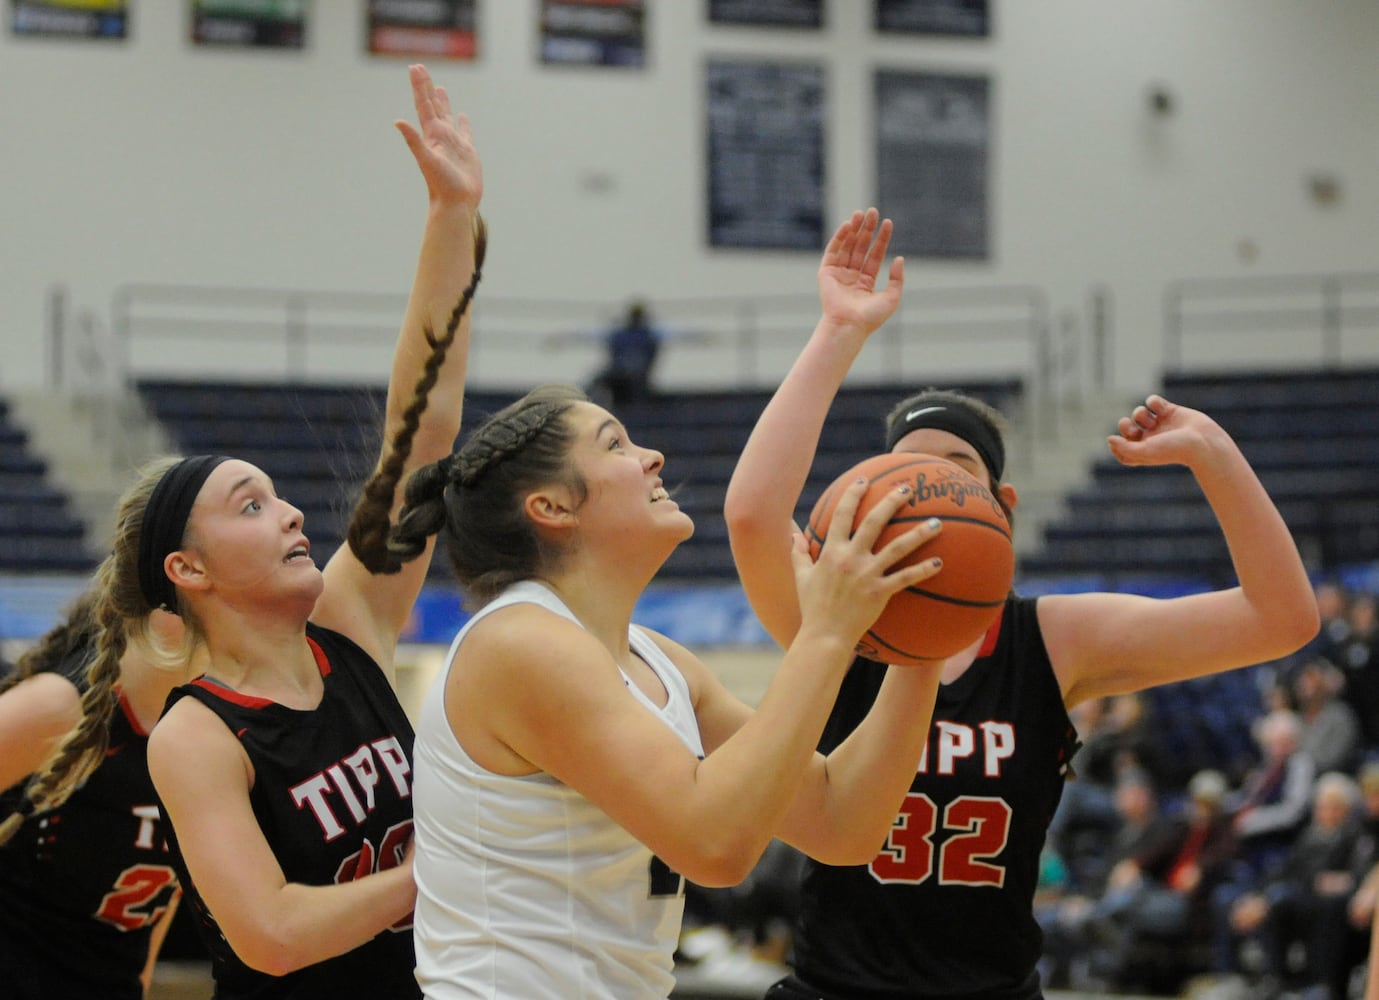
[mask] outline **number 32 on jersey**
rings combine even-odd
[[[1010,828],[1011,808],[1001,797],[962,796],[949,803],[942,811],[928,795],[911,793],[905,799],[885,845],[868,867],[874,878],[881,883],[920,884],[936,875],[939,885],[1004,886],[1005,868],[990,861],[1005,850]],[[948,836],[935,848],[935,835],[941,831]]]

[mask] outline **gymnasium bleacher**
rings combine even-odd
[[[31,448],[27,433],[12,420],[8,404],[0,398],[0,573],[59,572],[83,573],[93,568],[96,561],[84,544],[84,525],[69,509],[67,497],[49,480],[47,465]]]
[[[138,383],[139,394],[182,453],[227,453],[254,463],[271,475],[279,492],[303,510],[315,558],[322,564],[342,541],[348,514],[378,450],[377,429],[384,402],[381,386],[225,382],[213,383],[145,379]],[[618,409],[635,442],[660,449],[667,457],[664,480],[696,522],[695,535],[671,556],[660,579],[677,583],[730,582],[736,579],[722,514],[724,491],[749,432],[770,397],[770,390],[723,390],[674,391]],[[893,386],[845,386],[831,409],[799,513],[802,518],[828,483],[858,459],[881,449],[884,416],[904,392]],[[516,398],[516,392],[475,389],[467,393],[465,423],[460,440],[485,418]],[[1009,412],[1020,404],[1023,388],[1018,378],[968,382],[960,387]],[[430,572],[436,581],[452,576],[445,558],[435,558]]]
[[[1379,488],[1379,369],[1316,370],[1309,371],[1215,374],[1173,374],[1165,378],[1163,392],[1170,400],[1208,412],[1235,438],[1279,508],[1312,569],[1333,572],[1343,564],[1379,559],[1379,520],[1374,515],[1373,497]],[[1021,566],[1027,575],[1101,574],[1114,586],[1118,579],[1156,575],[1170,584],[1217,586],[1234,582],[1230,559],[1214,517],[1190,473],[1182,467],[1144,469],[1121,466],[1108,456],[1094,464],[1089,484],[1066,497],[1067,515],[1045,528],[1044,546]]]

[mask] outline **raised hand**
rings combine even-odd
[[[409,71],[418,122],[417,127],[401,118],[394,123],[410,148],[426,181],[432,202],[456,202],[473,206],[479,203],[483,184],[480,158],[473,144],[468,119],[464,114],[453,114],[445,88],[434,84],[427,69],[421,65],[411,65]]]
[[[818,284],[824,319],[842,325],[861,328],[869,333],[877,328],[893,314],[899,303],[903,284],[903,258],[897,257],[891,263],[886,287],[878,292],[876,286],[892,233],[892,222],[888,219],[882,220],[874,207],[865,212],[857,211],[836,230],[825,250],[818,274]]]
[[[1158,395],[1150,395],[1143,404],[1137,406],[1131,414],[1118,420],[1118,434],[1108,437],[1109,447],[1115,458],[1125,465],[1154,466],[1181,464],[1191,467],[1195,461],[1208,453],[1212,441],[1224,439],[1226,434],[1213,419],[1199,411],[1172,403]]]

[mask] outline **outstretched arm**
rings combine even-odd
[[[475,269],[475,230],[482,187],[482,168],[465,116],[453,114],[446,91],[434,84],[425,68],[416,64],[409,69],[418,124],[400,120],[395,123],[417,163],[427,187],[429,206],[415,278],[399,334],[389,381],[383,433],[385,456],[433,352],[431,339],[443,336]],[[327,585],[312,620],[348,634],[391,674],[392,651],[425,577],[430,560],[430,549],[394,575],[371,575],[346,546],[341,546],[325,569]],[[402,485],[415,468],[450,454],[459,431],[470,333],[469,312],[461,317],[421,417],[394,496],[393,513],[401,506]]]
[[[1228,545],[1239,587],[1165,600],[1122,594],[1051,595],[1038,602],[1041,628],[1067,704],[1120,693],[1275,659],[1293,653],[1317,633],[1319,622],[1313,590],[1300,555],[1287,526],[1233,439],[1208,415],[1152,395],[1119,423],[1119,433],[1107,439],[1112,452],[1122,464],[1152,466],[1180,464],[1190,468],[1217,518]]]
[[[825,250],[818,273],[822,315],[806,346],[759,418],[734,471],[726,496],[725,515],[736,565],[750,603],[766,629],[782,647],[789,645],[801,622],[789,552],[795,507],[803,490],[828,410],[850,367],[868,338],[897,309],[903,285],[903,259],[893,259],[884,291],[876,289],[893,227],[871,209],[855,213],[838,228]]]

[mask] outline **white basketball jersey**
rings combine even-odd
[[[476,614],[454,639],[445,668],[424,699],[417,730],[414,779],[417,977],[427,998],[444,1000],[626,1000],[668,996],[674,985],[673,959],[683,912],[683,880],[652,856],[652,852],[580,794],[545,773],[516,777],[495,774],[475,764],[455,739],[444,710],[445,675],[469,629],[486,614],[517,603],[535,603],[573,621],[578,620],[551,590],[532,581],[514,585]],[[658,708],[631,682],[628,691],[669,726],[698,757],[704,754],[687,684],[679,671],[649,636],[633,625],[629,637],[632,648],[654,670],[668,693],[667,705]]]

